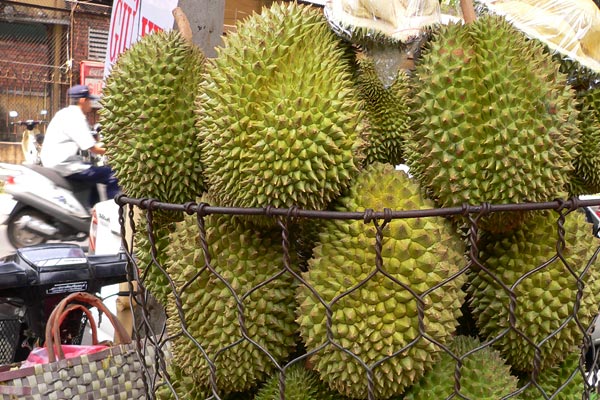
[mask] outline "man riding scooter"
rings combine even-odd
[[[107,197],[112,198],[119,193],[118,182],[110,166],[94,166],[84,160],[79,151],[86,151],[98,155],[105,154],[105,149],[98,144],[92,135],[86,116],[92,109],[92,102],[99,98],[91,93],[86,85],[77,85],[68,89],[67,93],[70,100],[70,105],[58,111],[49,124],[47,128],[41,152],[41,160],[44,167],[51,168],[55,170],[68,180],[89,184],[93,189],[90,196],[89,203],[90,207],[99,201],[99,194],[95,188],[98,183],[106,185]]]

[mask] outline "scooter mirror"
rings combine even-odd
[[[17,111],[11,110],[13,111],[9,111],[9,117],[14,118],[18,117],[18,115],[19,115]]]

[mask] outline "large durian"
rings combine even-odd
[[[450,24],[440,28],[417,66],[412,117],[415,125],[406,139],[405,154],[410,170],[440,206],[455,207],[467,203],[478,205],[486,202],[497,204],[545,201],[567,197],[565,186],[572,171],[580,134],[577,124],[578,114],[574,97],[557,65],[538,42],[530,41],[501,17],[486,14],[472,23],[464,25]],[[480,221],[480,227],[490,230],[508,230],[518,225],[524,218],[523,213],[495,213]]]
[[[482,235],[479,245],[480,263],[486,268],[476,269],[471,275],[468,290],[472,297],[470,303],[481,334],[489,340],[494,339],[493,344],[516,370],[527,372],[533,371],[537,350],[541,368],[549,368],[563,361],[568,354],[578,351],[577,346],[582,343],[585,331],[597,314],[600,301],[600,280],[598,276],[598,263],[594,255],[597,245],[597,239],[590,235],[590,228],[583,214],[576,212],[568,214],[564,222],[564,249],[561,243],[558,228],[558,215],[549,211],[535,213],[532,219],[510,233],[493,235],[488,233]],[[556,248],[561,248],[560,258]]]
[[[595,194],[600,192],[600,88],[580,93],[581,106],[581,111],[579,115],[579,124],[581,131],[581,142],[579,146],[579,155],[574,162],[575,169],[572,175],[571,179],[568,183],[569,193],[573,195]]]
[[[354,89],[347,46],[331,32],[321,12],[315,8],[291,2],[287,4],[277,4],[250,17],[238,26],[237,32],[225,37],[225,45],[218,49],[218,57],[207,71],[197,103],[199,135],[206,180],[220,205],[238,207],[297,207],[310,209],[323,209],[347,187],[350,181],[358,172],[363,160],[364,137],[367,133],[362,102],[358,98]]]
[[[311,370],[306,369],[302,364],[295,364],[286,368],[284,378],[284,388],[285,399],[292,400],[340,400],[344,398],[338,394],[330,390],[320,380],[318,374]],[[281,391],[280,382],[282,376],[278,371],[260,388],[253,400],[277,400],[281,398]]]
[[[183,394],[186,400],[206,400],[209,396],[206,387],[199,384],[194,375],[191,375],[187,373],[179,366],[171,362],[168,366],[169,382],[172,385],[163,384],[158,387],[154,393],[157,399],[162,400],[170,400],[181,399]]]
[[[456,336],[448,346],[452,354],[448,353],[443,354],[440,362],[435,365],[426,375],[408,390],[402,400],[433,400],[446,399],[454,395],[458,398],[464,398],[482,400],[498,400],[516,391],[518,386],[518,378],[510,374],[510,367],[502,357],[499,352],[489,346],[485,347],[477,338],[465,336]],[[458,369],[460,373],[460,380],[456,375],[458,360],[461,360]],[[455,392],[455,384],[458,380],[460,390]]]
[[[558,400],[570,400],[581,399],[586,389],[583,377],[584,375],[580,366],[580,354],[577,352],[573,352],[560,364],[540,371],[536,378],[536,386],[530,376],[522,379],[522,386],[528,385],[524,392],[519,398],[525,400],[536,400],[550,398]],[[597,399],[597,397],[587,397],[591,399]],[[588,386],[587,393],[591,390]]]
[[[170,244],[170,236],[175,227],[175,222],[166,222],[159,224],[154,224],[151,230],[146,217],[142,217],[136,224],[137,228],[134,237],[134,247],[133,247],[137,265],[141,273],[140,279],[143,285],[161,305],[167,304],[169,295],[172,291],[166,271],[166,266],[169,260],[166,255],[166,251]],[[151,236],[153,241],[150,240]]]
[[[375,398],[384,399],[400,394],[435,364],[442,349],[424,336],[446,344],[455,330],[464,296],[461,287],[465,279],[459,272],[465,262],[463,258],[464,245],[448,221],[440,217],[393,220],[382,229],[382,269],[377,268],[376,253],[376,227],[359,220],[326,220],[307,272],[302,275],[308,286],[301,285],[298,294],[298,319],[301,335],[309,352],[314,352],[310,361],[330,387],[349,397],[366,399],[368,383],[367,372],[362,363],[373,369]],[[337,211],[363,211],[370,209],[382,211],[387,207],[397,210],[433,209],[433,203],[423,197],[417,184],[409,179],[405,173],[388,164],[374,163],[364,169],[336,207]]]
[[[402,69],[396,70],[389,86],[379,75],[376,64],[376,60],[365,54],[357,55],[358,67],[356,74],[356,83],[359,95],[365,102],[367,115],[371,128],[371,133],[369,137],[369,145],[366,151],[366,163],[381,162],[396,165],[405,162],[402,153],[403,141],[409,127],[409,97],[410,88],[408,74]]]
[[[123,190],[130,197],[155,199],[166,202],[181,203],[192,201],[204,191],[201,163],[195,122],[194,103],[205,66],[205,58],[200,49],[188,42],[176,31],[161,31],[144,36],[121,55],[106,80],[100,113],[108,157]],[[166,221],[181,218],[183,213],[156,212],[157,221],[161,214]]]
[[[174,282],[181,305],[181,316],[174,300],[167,305],[167,328],[170,334],[185,333],[172,339],[173,363],[198,386],[211,390],[209,383],[210,372],[207,358],[215,365],[216,388],[220,395],[249,390],[270,375],[275,367],[274,361],[281,362],[296,348],[295,297],[296,286],[292,273],[284,268],[280,230],[271,231],[250,229],[236,217],[225,215],[211,215],[204,218],[206,241],[210,254],[210,260],[204,255],[197,216],[193,215],[178,223],[166,253],[170,262],[167,269]],[[209,203],[215,203],[206,197]],[[182,330],[184,321],[186,330]]]

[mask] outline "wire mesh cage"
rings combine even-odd
[[[16,318],[12,319],[4,319],[0,320],[0,365],[8,364],[13,362],[16,351],[19,344],[19,337],[21,322]]]
[[[117,199],[125,250],[129,260],[131,305],[138,308],[134,332],[140,353],[155,352],[156,367],[144,375],[149,398],[298,398],[413,399],[597,398],[598,356],[594,348],[594,326],[599,304],[598,245],[597,230],[583,211],[600,201],[572,199],[550,202],[410,210],[314,211],[296,209],[216,207],[206,203],[171,204],[122,196]],[[479,227],[491,214],[523,213],[538,221],[536,228],[517,230],[522,233],[490,234]],[[164,222],[168,213],[181,216],[178,222]]]

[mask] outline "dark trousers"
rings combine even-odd
[[[90,184],[92,188],[90,196],[90,206],[92,206],[100,200],[98,192],[95,185],[99,183],[106,185],[107,197],[111,199],[121,192],[118,185],[118,181],[112,170],[109,166],[91,166],[87,170],[69,175],[66,179],[78,182]]]

